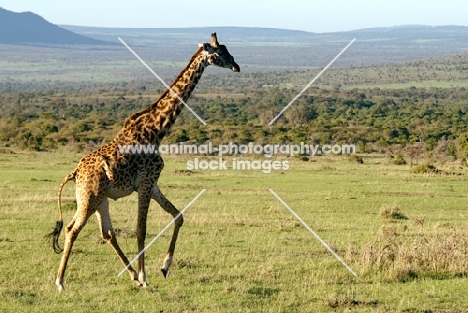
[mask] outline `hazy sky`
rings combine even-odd
[[[151,1],[135,0],[126,1],[112,0],[80,0],[76,1],[54,0],[0,0],[0,7],[16,12],[31,11],[40,15],[54,24],[109,27],[191,27],[214,26],[239,26],[281,28],[321,32],[342,31],[363,28],[414,24],[433,25],[468,25],[468,0],[446,0],[442,1],[424,0],[362,0],[358,1],[334,0],[287,0],[283,1],[269,0],[264,1],[242,0],[178,0],[167,1],[155,0]]]

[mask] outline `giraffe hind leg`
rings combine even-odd
[[[57,276],[55,283],[58,288],[59,293],[64,290],[64,277],[68,261],[73,245],[73,244],[82,228],[85,226],[88,218],[88,216],[78,216],[78,218],[76,213],[75,216],[70,223],[65,229],[65,241],[63,250],[63,254],[61,260]]]
[[[91,188],[87,185],[82,185],[77,181],[76,191],[77,209],[75,215],[65,229],[65,239],[62,256],[55,284],[57,285],[59,291],[64,290],[64,278],[68,262],[72,249],[74,243],[80,232],[87,222],[89,218],[97,209],[97,204],[101,202],[101,198],[94,193],[89,191]]]

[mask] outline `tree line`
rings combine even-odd
[[[305,142],[313,144],[354,143],[362,153],[378,152],[382,153],[417,144],[425,151],[439,151],[444,146],[444,154],[453,157],[462,156],[462,146],[457,144],[468,132],[468,90],[463,87],[442,88],[368,89],[352,89],[311,87],[271,126],[267,125],[294,97],[298,91],[286,88],[253,86],[240,89],[215,87],[199,89],[189,101],[190,106],[209,124],[204,127],[188,110],[184,110],[166,138],[166,142],[194,141],[200,143],[210,140],[215,144],[231,142],[242,143],[254,142],[263,143],[290,143]],[[85,89],[64,92],[55,90],[28,92],[6,90],[0,93],[0,145],[23,149],[44,150],[55,149],[61,145],[68,145],[78,150],[92,148],[112,139],[130,114],[143,109],[156,99],[161,90],[139,82],[109,86],[89,86]]]

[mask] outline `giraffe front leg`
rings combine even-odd
[[[137,282],[139,286],[141,286],[146,287],[147,285],[146,279],[145,264],[145,254],[144,252],[140,254],[140,252],[144,249],[145,245],[144,246],[146,234],[146,224],[144,225],[138,225],[137,228],[137,236],[138,248],[138,252],[140,255],[138,258],[138,278]],[[139,221],[140,221],[144,219],[139,219]]]
[[[136,233],[138,245],[138,253],[144,250],[145,246],[146,232],[147,216],[149,205],[150,199],[149,193],[145,192],[141,192],[139,189],[138,202],[138,209],[137,228]],[[138,261],[139,268],[138,273],[138,281],[140,286],[147,287],[145,265],[145,254],[144,252],[140,254]]]
[[[174,225],[174,229],[171,241],[169,247],[168,252],[163,262],[163,265],[160,271],[162,275],[166,278],[167,274],[172,263],[177,239],[180,228],[183,224],[183,217],[180,213],[175,207],[161,192],[158,186],[154,186],[152,194],[152,198],[157,201],[162,208],[173,216],[173,218],[176,218]]]

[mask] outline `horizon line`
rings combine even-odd
[[[441,24],[437,25],[421,24],[399,24],[391,26],[372,26],[360,28],[355,28],[347,30],[329,31],[311,31],[299,29],[283,28],[278,27],[256,26],[197,26],[175,27],[135,27],[105,26],[92,26],[82,25],[60,24],[54,24],[60,27],[78,27],[91,28],[114,29],[135,29],[133,30],[142,29],[162,29],[167,30],[174,29],[172,30],[189,29],[202,29],[225,28],[261,29],[276,30],[298,32],[302,32],[312,34],[320,34],[343,33],[375,29],[409,28],[412,27],[437,28],[448,27],[463,27],[468,28],[468,25],[454,24]]]

